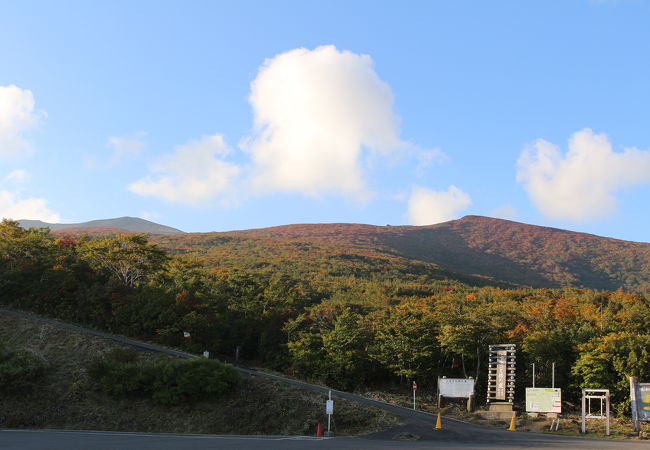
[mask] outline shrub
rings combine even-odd
[[[220,397],[239,381],[240,377],[237,371],[231,366],[226,365],[214,360],[202,359],[172,360],[166,362],[157,374],[154,384],[152,397],[156,402],[167,405],[176,404],[183,400],[195,400],[203,398],[211,398]]]
[[[128,347],[114,347],[107,352],[105,357],[107,360],[124,363],[131,363],[136,362],[139,358],[139,352],[132,348]]]
[[[176,360],[160,359],[152,361],[141,361],[132,359],[130,355],[121,351],[113,351],[104,358],[93,361],[88,368],[88,374],[95,381],[97,389],[113,396],[124,396],[135,395],[150,397],[159,404],[172,405],[185,401],[195,401],[201,399],[219,397],[240,381],[239,373],[232,367],[213,360],[204,359]]]
[[[0,389],[5,392],[27,389],[33,387],[34,382],[44,374],[45,368],[44,362],[37,356],[27,351],[21,350],[12,350],[0,349]]]
[[[98,389],[106,393],[117,396],[132,395],[149,395],[155,378],[155,368],[150,362],[142,362],[138,360],[138,352],[132,349],[123,347],[116,347],[111,350],[103,357],[94,360],[88,367],[88,374],[96,383]]]

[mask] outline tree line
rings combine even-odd
[[[339,273],[336,277],[298,278],[289,271],[238,270],[186,255],[169,255],[139,234],[99,238],[53,237],[47,229],[21,229],[16,222],[4,220],[0,226],[0,300],[2,304],[196,352],[208,351],[233,358],[237,348],[241,357],[296,376],[347,389],[403,385],[413,379],[434,389],[437,376],[476,377],[479,400],[485,391],[488,344],[509,343],[518,344],[517,398],[523,399],[523,388],[532,385],[532,363],[536,363],[536,386],[550,386],[551,364],[556,363],[555,381],[567,401],[577,402],[581,387],[611,388],[620,413],[627,413],[628,376],[650,381],[650,296],[639,293],[582,289],[510,289],[470,286],[454,280],[441,280],[426,276],[403,278],[394,273]]]

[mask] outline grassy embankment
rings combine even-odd
[[[119,345],[112,341],[78,332],[70,331],[51,325],[0,314],[0,340],[6,348],[28,350],[43,360],[46,366],[45,374],[28,391],[3,393],[3,399],[0,403],[0,428],[31,428],[189,433],[234,434],[305,435],[315,433],[317,422],[326,423],[324,411],[325,395],[290,387],[280,383],[253,377],[245,377],[238,387],[221,399],[182,404],[177,406],[161,406],[148,399],[138,398],[114,398],[96,390],[85,369],[92,360]],[[386,428],[398,422],[396,417],[381,410],[337,399],[334,420],[334,428],[337,435],[360,435]],[[161,356],[142,352],[141,358],[157,358]]]

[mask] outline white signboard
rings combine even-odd
[[[327,400],[326,403],[326,414],[330,414],[329,415],[333,414],[334,404],[333,400]]]
[[[468,398],[474,395],[474,390],[475,380],[471,378],[467,379],[445,378],[438,378],[438,387],[439,395],[452,398]]]
[[[557,388],[526,388],[526,412],[549,413],[556,413],[561,414],[561,389]]]

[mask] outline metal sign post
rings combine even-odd
[[[555,388],[555,362],[553,362],[552,365],[552,388]]]
[[[328,424],[327,435],[331,437],[331,417],[333,413],[334,405],[332,398],[331,390],[329,390],[329,398],[326,402],[326,413],[328,416]]]
[[[415,381],[413,381],[413,410],[416,410],[416,395],[417,385]]]
[[[535,363],[533,363],[532,366],[532,387],[535,388]]]

